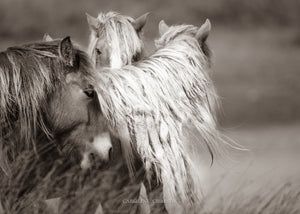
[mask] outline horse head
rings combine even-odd
[[[106,67],[119,68],[125,65],[130,64],[137,61],[141,59],[143,54],[143,42],[141,36],[143,27],[146,23],[147,17],[149,13],[143,15],[136,19],[126,16],[121,15],[115,12],[110,12],[106,13],[100,13],[96,19],[88,14],[87,15],[87,20],[91,31],[89,47],[88,52],[91,57],[94,64],[97,68]]]
[[[71,133],[65,138],[63,133],[61,143],[62,149],[66,154],[73,152],[70,156],[80,155],[74,159],[79,159],[81,168],[85,169],[89,168],[98,163],[107,163],[112,157],[112,149],[111,136],[103,116],[102,116],[98,98],[96,93],[94,93],[92,82],[87,85],[88,81],[83,85],[77,81],[81,78],[75,74],[68,74],[66,78],[67,84],[71,84],[61,92],[60,100],[55,102],[54,103],[55,108],[61,110],[60,115],[61,115],[57,121],[57,126],[67,127],[71,127],[71,124],[82,119],[85,122],[72,129]],[[42,41],[54,41],[49,34],[45,34]],[[82,87],[85,96],[81,97],[81,93],[77,93]],[[76,147],[75,152],[72,148]],[[53,119],[56,116],[52,116]]]
[[[70,37],[62,39],[53,40],[48,38],[48,41],[36,42],[9,48],[5,51],[0,53],[0,75],[1,83],[0,110],[1,132],[0,137],[1,159],[0,164],[2,171],[8,175],[12,175],[11,168],[23,154],[31,153],[30,160],[41,160],[46,156],[53,161],[61,154],[77,156],[81,151],[76,152],[76,147],[88,147],[90,151],[96,151],[104,161],[108,161],[112,146],[102,118],[97,97],[93,94],[94,74],[93,67],[87,55],[72,44]],[[50,153],[49,148],[53,148],[54,144],[56,153]]]

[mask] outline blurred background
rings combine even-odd
[[[213,77],[222,100],[224,112],[221,120],[223,124],[236,126],[248,124],[293,123],[300,120],[300,100],[298,96],[300,92],[300,80],[299,76],[300,60],[300,2],[296,0],[254,0],[250,1],[242,0],[136,0],[117,1],[111,0],[66,0],[62,1],[56,0],[43,1],[37,0],[0,0],[0,46],[2,50],[9,46],[33,40],[41,39],[44,33],[48,32],[52,37],[62,37],[69,35],[86,48],[88,41],[89,30],[86,21],[85,12],[95,16],[100,12],[112,10],[133,17],[137,17],[148,11],[152,12],[144,31],[148,51],[153,49],[153,40],[158,34],[158,23],[162,18],[169,24],[187,23],[200,26],[208,17],[212,23],[212,31],[209,39],[209,43],[214,53]]]
[[[241,152],[243,157],[238,159],[228,168],[222,166],[223,171],[231,171],[238,179],[242,176],[255,182],[265,180],[267,184],[271,180],[277,180],[284,184],[287,180],[300,179],[300,170],[298,165],[300,160],[300,0],[294,0],[151,0],[128,0],[124,1],[106,0],[50,0],[46,1],[36,0],[0,0],[0,49],[4,51],[7,47],[42,38],[45,31],[53,37],[63,37],[69,35],[83,47],[87,47],[89,34],[85,12],[95,16],[100,12],[117,11],[122,14],[137,17],[150,10],[151,14],[144,29],[144,36],[147,52],[150,53],[154,50],[153,41],[158,35],[158,23],[162,18],[169,24],[189,23],[199,26],[208,18],[212,21],[212,29],[208,42],[213,52],[213,70],[211,75],[222,101],[222,111],[220,115],[220,121],[228,136],[251,151]],[[233,190],[235,185],[233,176],[229,177],[229,187]],[[217,168],[219,178],[221,179],[220,168]]]

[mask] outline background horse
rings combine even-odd
[[[144,46],[142,38],[142,30],[146,23],[149,12],[136,19],[122,15],[116,12],[109,12],[107,13],[100,13],[96,19],[88,14],[87,15],[87,20],[91,31],[88,52],[97,68],[100,69],[104,67],[119,68],[125,65],[131,64],[140,60],[141,60],[144,54]],[[115,190],[118,192],[122,192],[125,186],[121,186],[119,190]],[[127,176],[130,181],[129,174],[125,175],[123,172],[123,176]],[[148,196],[140,196],[144,198]],[[113,209],[112,207],[106,210]],[[117,168],[121,168],[118,165]]]
[[[143,15],[136,19],[130,18],[132,17],[122,15],[116,12],[111,12],[105,13],[100,13],[96,19],[88,14],[87,15],[87,20],[91,31],[88,52],[95,66],[100,69],[104,67],[116,68],[120,68],[122,66],[127,65],[140,60],[143,54],[144,50],[143,51],[144,45],[141,36],[143,27],[146,23],[147,17],[149,13]],[[52,39],[45,35],[45,39]]]
[[[133,65],[125,66],[121,69],[107,69],[97,74],[97,85],[96,90],[98,94],[102,112],[107,120],[111,130],[121,139],[124,153],[130,169],[134,168],[131,163],[134,152],[138,153],[144,165],[149,179],[155,174],[163,185],[165,200],[180,203],[182,210],[172,210],[172,203],[166,204],[169,208],[168,212],[196,212],[200,197],[198,176],[194,172],[189,150],[190,144],[187,139],[192,129],[203,138],[201,142],[191,145],[196,148],[205,144],[212,156],[219,151],[218,141],[223,141],[217,128],[215,116],[216,96],[213,85],[208,75],[210,67],[210,52],[205,42],[210,31],[210,23],[208,19],[200,28],[190,25],[184,25],[168,27],[163,21],[159,24],[159,29],[162,36],[156,42],[158,49],[152,56]]]
[[[111,147],[110,141],[98,141],[106,130],[101,117],[97,98],[93,92],[92,85],[94,81],[92,66],[86,54],[73,46],[69,37],[64,39],[47,42],[37,42],[9,48],[5,51],[0,53],[0,111],[1,131],[0,135],[1,191],[1,198],[2,206],[6,212],[23,213],[35,201],[49,197],[58,189],[62,187],[72,189],[72,181],[68,183],[58,182],[55,177],[63,174],[69,168],[66,160],[70,160],[70,154],[77,162],[76,148],[100,142],[105,144],[106,151],[102,153],[103,159],[108,160]],[[78,148],[77,152],[83,150]]]
[[[141,36],[143,27],[146,23],[146,20],[149,13],[143,15],[136,19],[127,16],[121,15],[115,12],[110,12],[106,13],[100,13],[97,18],[95,18],[87,14],[87,20],[91,31],[88,52],[92,60],[98,69],[99,68],[104,67],[119,68],[122,66],[130,64],[139,60],[142,58],[144,45]]]

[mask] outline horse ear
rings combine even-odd
[[[54,40],[52,38],[48,33],[45,33],[43,37],[43,41],[49,42]]]
[[[166,21],[162,20],[159,22],[159,32],[161,36],[169,29],[169,26],[164,22]]]
[[[210,32],[211,28],[211,24],[209,20],[210,19],[206,19],[205,23],[201,26],[196,34],[196,37],[199,42],[200,43],[201,43],[205,42]]]
[[[88,25],[89,25],[91,31],[97,31],[97,27],[98,23],[97,18],[92,17],[92,16],[87,13],[86,13]]]
[[[59,51],[58,49],[59,55],[62,59],[68,66],[72,66],[74,65],[75,57],[74,49],[71,40],[69,36],[68,36],[61,41],[59,45]]]
[[[135,22],[134,20],[133,25],[135,29],[138,32],[136,33],[140,33],[145,25],[147,20],[148,15],[149,17],[150,12],[148,12],[139,17],[135,19]]]

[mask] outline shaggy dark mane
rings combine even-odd
[[[0,167],[8,174],[8,166],[9,162],[15,159],[18,153],[26,149],[35,149],[35,143],[41,135],[51,138],[52,133],[47,124],[45,115],[47,114],[47,101],[52,97],[54,92],[64,85],[66,72],[82,72],[82,76],[88,79],[93,75],[87,72],[91,71],[89,59],[86,57],[85,53],[76,48],[75,53],[76,62],[73,67],[65,65],[58,52],[60,41],[56,40],[51,42],[45,42],[31,43],[20,46],[8,48],[6,51],[0,53],[0,123],[1,127],[0,140]]]

